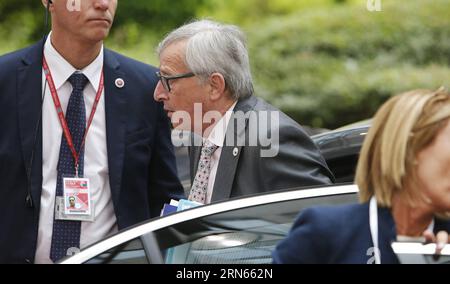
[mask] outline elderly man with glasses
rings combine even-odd
[[[191,22],[173,31],[159,44],[158,51],[160,62],[160,71],[156,73],[160,80],[155,90],[154,99],[162,103],[175,129],[188,131],[203,139],[197,140],[191,138],[189,148],[192,187],[189,196],[190,200],[205,204],[235,197],[269,191],[331,183],[334,178],[317,147],[300,126],[282,112],[255,96],[244,34],[235,26],[227,25],[207,20]],[[277,151],[267,154],[266,147],[271,147]]]

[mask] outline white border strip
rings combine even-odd
[[[434,255],[436,251],[436,244],[428,244],[424,245],[421,243],[404,243],[396,242],[391,245],[393,249],[396,254],[415,254],[430,255]],[[450,256],[450,244],[447,244],[443,250],[442,249],[441,255],[448,256]]]

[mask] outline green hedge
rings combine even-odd
[[[154,54],[155,46],[164,33],[195,16],[208,17],[242,26],[248,33],[250,53],[257,94],[280,108],[302,124],[318,127],[334,128],[349,123],[371,117],[379,106],[393,94],[415,88],[437,88],[442,85],[447,87],[450,76],[450,0],[382,0],[383,12],[371,13],[366,11],[366,0],[179,0],[175,1],[157,0],[120,0],[118,13],[112,33],[106,46],[148,63],[159,64]],[[19,0],[0,0],[0,55],[27,45],[41,37],[44,11],[41,1]]]
[[[107,41],[122,50],[130,50],[129,54],[132,55],[137,50],[143,50],[144,44],[148,44],[149,39],[153,42],[156,37],[159,38],[170,30],[176,26],[183,24],[187,20],[194,18],[199,8],[206,0],[178,0],[174,1],[160,0],[120,0],[117,11],[111,37]],[[10,51],[24,47],[36,41],[42,37],[44,30],[45,9],[40,0],[0,0],[0,55]],[[152,46],[146,46],[147,50],[151,52]],[[139,51],[137,55],[142,55]]]
[[[450,4],[448,0],[425,1],[417,0],[406,1],[383,1],[383,12],[371,13],[366,10],[364,5],[351,4],[329,6],[326,10],[321,8],[304,10],[288,17],[271,18],[261,25],[249,28],[249,42],[257,93],[282,109],[299,122],[316,127],[333,128],[372,116],[378,107],[392,94],[415,88],[437,88],[442,85],[447,87],[450,76]]]

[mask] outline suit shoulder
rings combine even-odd
[[[105,60],[109,61],[110,64],[119,64],[120,71],[124,73],[126,77],[129,81],[134,87],[134,92],[142,93],[141,90],[151,90],[152,94],[158,82],[158,79],[156,75],[157,68],[131,58],[127,57],[123,55],[108,49],[105,49]]]
[[[260,111],[275,112],[279,113],[279,117],[280,123],[279,127],[281,128],[285,128],[293,130],[302,130],[300,131],[307,135],[306,131],[304,130],[302,126],[278,108],[267,102],[261,98],[256,97],[256,103],[254,107],[254,110],[260,112]]]
[[[158,69],[154,66],[152,66],[142,62],[126,56],[114,51],[109,49],[105,49],[105,53],[106,52],[115,57],[121,65],[121,67],[126,67],[124,68],[136,70],[136,72],[156,72]]]
[[[18,66],[22,61],[26,54],[28,54],[33,47],[34,46],[31,46],[15,51],[0,56],[0,66],[4,67],[5,66],[12,66],[10,67]],[[3,70],[8,69],[6,68],[1,68],[0,73],[2,69]]]
[[[351,205],[331,206],[321,206],[305,209],[298,217],[293,228],[303,224],[309,224],[315,227],[319,231],[338,231],[351,226],[357,226],[361,222],[365,222],[365,216],[368,215],[368,204],[349,204]],[[352,222],[347,222],[352,219]]]
[[[305,128],[295,121],[290,117],[279,109],[260,98],[256,98],[256,104],[252,109],[260,114],[263,112],[267,112],[266,116],[271,118],[271,122],[270,127],[262,128],[266,130],[268,134],[271,134],[277,132],[279,136],[279,140],[280,146],[284,144],[292,146],[294,145],[301,146],[302,150],[309,149],[315,152],[318,152],[317,146],[314,144]],[[291,155],[292,153],[289,146],[288,148],[289,152],[287,154]],[[277,115],[274,120],[273,113]],[[277,120],[277,124],[272,122]],[[283,149],[280,148],[281,152]]]
[[[365,205],[355,204],[350,205],[323,207],[313,207],[305,210],[299,215],[287,237],[281,242],[277,246],[272,255],[274,263],[330,263],[334,253],[349,239],[349,233],[354,232],[356,227],[362,222],[354,221],[365,209]]]

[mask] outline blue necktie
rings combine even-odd
[[[86,127],[86,110],[83,95],[83,91],[88,81],[87,77],[81,73],[75,72],[68,80],[71,84],[73,88],[67,108],[65,117],[71,134],[74,146],[79,156],[79,175],[83,177],[84,169],[84,148],[80,149],[85,131]],[[50,259],[55,262],[66,256],[69,249],[80,248],[81,221],[54,220],[53,231],[50,255]],[[63,184],[62,182],[64,177],[75,177],[75,164],[73,156],[66,139],[63,133],[62,137],[59,156],[56,195],[58,197],[63,197]]]

